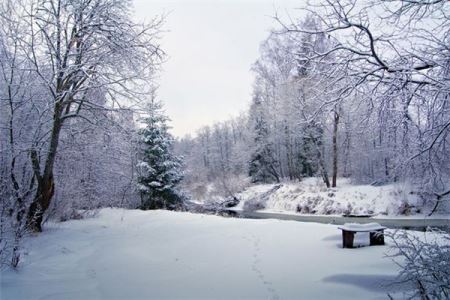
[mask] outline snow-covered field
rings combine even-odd
[[[391,184],[382,186],[360,185],[354,185],[345,179],[338,180],[338,188],[326,188],[321,180],[317,178],[307,178],[300,182],[289,182],[281,183],[281,187],[269,195],[263,196],[275,186],[275,184],[269,184],[255,185],[247,189],[243,192],[237,195],[241,202],[236,209],[243,209],[257,206],[259,210],[263,210],[274,212],[296,212],[304,214],[334,215],[351,214],[390,215],[390,216],[401,215],[419,215],[423,214],[423,204],[416,194],[411,193],[411,189],[408,185],[402,184]],[[258,207],[265,207],[261,209]]]
[[[397,266],[383,254],[389,250],[389,246],[379,246],[350,249],[341,249],[341,236],[337,226],[287,221],[238,219],[176,212],[103,209],[97,218],[47,225],[45,232],[39,236],[28,239],[24,261],[18,271],[6,270],[1,275],[0,299],[229,299],[386,299],[386,293],[393,289],[383,285],[395,278]]]

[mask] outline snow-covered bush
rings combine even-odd
[[[414,288],[412,291],[405,294],[408,299],[413,299],[417,298],[424,299],[450,299],[450,233],[436,230],[426,233],[426,239],[421,239],[416,235],[402,230],[396,232],[390,236],[394,244],[393,247],[395,252],[391,256],[401,269],[398,278],[398,282],[405,283],[410,283]]]
[[[228,175],[218,179],[216,185],[215,183],[217,193],[226,198],[230,197],[234,197],[237,193],[241,192],[250,186],[250,178],[244,175]]]

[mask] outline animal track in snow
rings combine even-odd
[[[265,276],[259,267],[261,260],[259,256],[260,250],[261,250],[260,245],[260,239],[255,236],[253,236],[253,240],[254,252],[252,256],[253,257],[252,266],[252,271],[255,272],[258,278],[266,289],[269,294],[270,294],[269,299],[274,300],[279,300],[280,298],[276,291],[272,286],[272,283],[268,280],[267,280]]]

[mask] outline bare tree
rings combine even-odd
[[[33,111],[32,94],[39,95],[39,90],[34,87],[34,77],[27,59],[22,55],[22,49],[20,41],[24,33],[24,27],[17,13],[17,8],[12,1],[5,1],[0,4],[0,133],[0,221],[1,225],[0,236],[0,265],[5,264],[15,267],[19,263],[21,239],[25,233],[23,225],[27,207],[35,191],[35,182],[27,150],[33,137],[33,131],[30,127],[30,122],[38,116]]]
[[[333,160],[332,179],[332,187],[336,187],[337,186],[338,166],[338,131],[340,116],[339,112],[337,107],[335,107],[333,113],[334,116],[333,121],[333,135],[332,139],[333,149]]]
[[[289,35],[301,33],[308,35],[326,35],[331,42],[329,49],[315,50],[306,58],[313,63],[328,62],[328,68],[319,70],[326,86],[325,91],[333,90],[333,86],[337,86],[342,90],[323,103],[319,109],[336,104],[356,96],[364,100],[368,108],[366,116],[360,118],[368,120],[378,113],[379,140],[373,140],[374,150],[381,159],[384,172],[384,182],[408,178],[420,184],[422,190],[427,190],[434,194],[445,194],[449,189],[450,172],[445,153],[448,147],[450,127],[449,110],[448,102],[450,89],[448,78],[449,62],[448,58],[450,26],[448,15],[450,7],[447,1],[417,1],[413,0],[371,1],[352,0],[338,1],[325,0],[309,4],[305,10],[321,22],[321,26],[316,28],[306,27],[298,23],[284,24],[280,19],[283,29],[279,33]],[[325,95],[319,91],[318,97]]]
[[[45,1],[25,1],[23,18],[29,34],[22,39],[26,54],[41,84],[49,94],[45,109],[49,118],[48,132],[44,133],[45,143],[36,144],[29,150],[37,185],[36,195],[28,211],[27,225],[31,230],[40,231],[43,215],[48,208],[55,191],[54,166],[62,129],[69,119],[79,117],[81,109],[109,109],[123,105],[128,101],[136,101],[145,96],[145,85],[150,86],[150,80],[162,54],[156,42],[161,22],[160,18],[147,25],[131,22],[129,10],[130,1],[106,0],[45,0]],[[99,106],[95,101],[96,91],[102,91],[108,96],[105,105]]]

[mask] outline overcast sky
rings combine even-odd
[[[301,6],[302,0],[161,0],[134,0],[136,17],[148,20],[157,14],[168,13],[164,28],[167,32],[163,35],[162,46],[168,55],[168,60],[164,65],[160,80],[159,98],[165,103],[166,111],[172,120],[173,134],[180,136],[194,132],[201,126],[228,119],[246,110],[250,102],[253,76],[250,70],[252,64],[258,58],[260,42],[267,37],[269,30],[276,25],[273,17],[276,11],[282,13]]]

